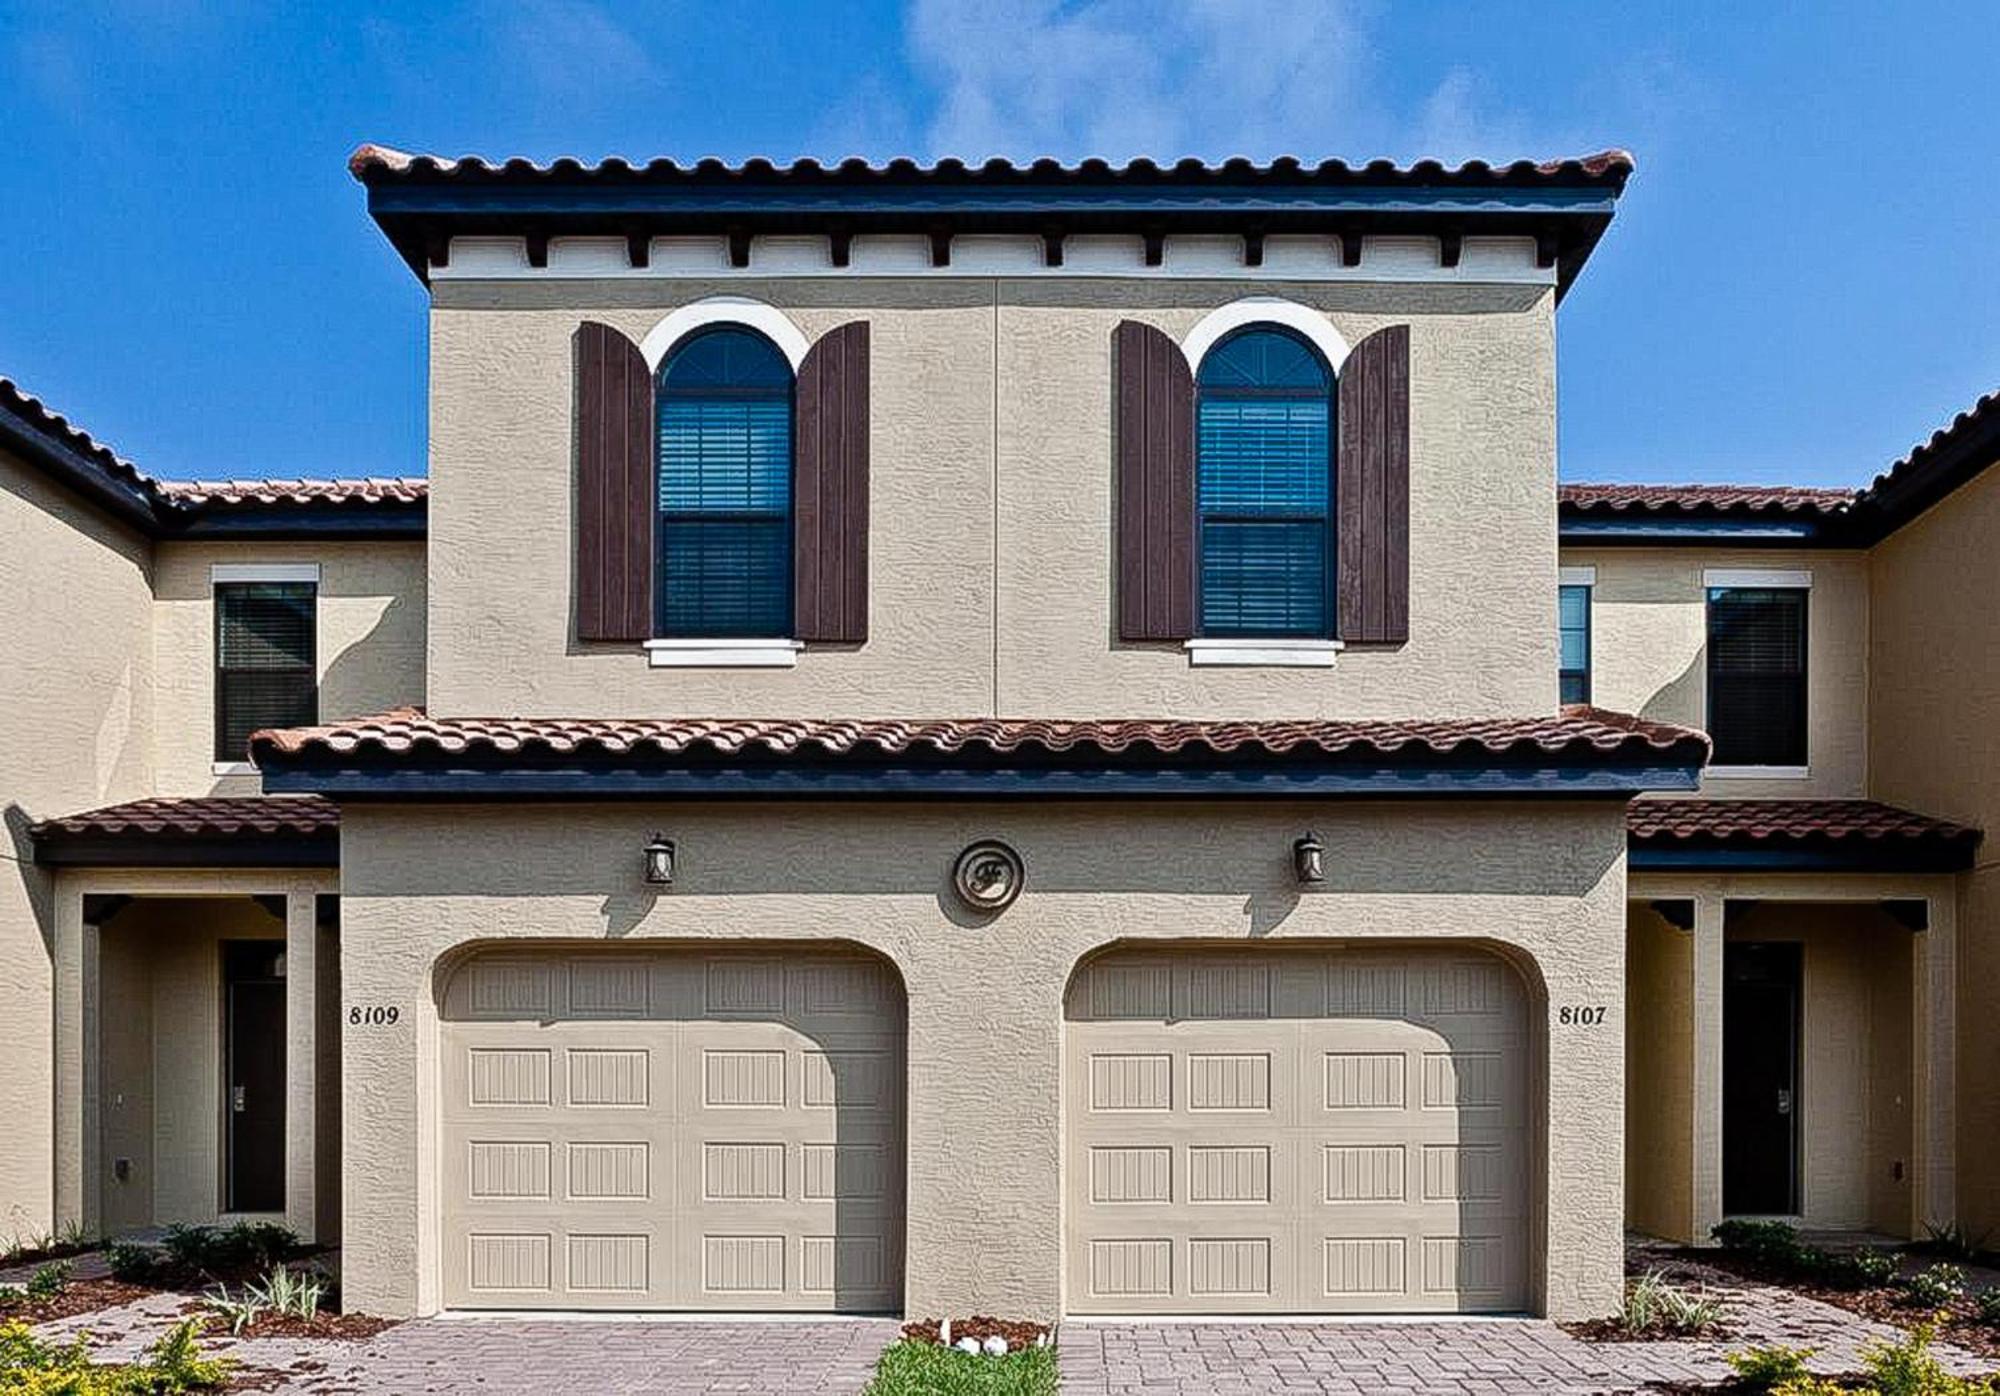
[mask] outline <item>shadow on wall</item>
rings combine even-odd
[[[45,952],[52,961],[55,938],[55,907],[52,877],[35,864],[33,844],[28,831],[35,821],[19,804],[9,803],[0,813],[0,822],[4,822],[8,845]]]
[[[1705,681],[1706,673],[1706,648],[1698,651],[1685,669],[1676,677],[1658,689],[1641,704],[1637,715],[1648,720],[1698,727],[1703,727],[1706,705]]]

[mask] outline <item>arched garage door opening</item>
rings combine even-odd
[[[870,953],[833,946],[505,946],[473,951],[440,969],[442,1270],[444,1303],[451,1308],[899,1312],[903,1303],[905,992],[893,967]]]
[[[1325,947],[1117,947],[1079,965],[1065,1000],[1065,1267],[1068,1311],[1076,1314],[1227,1313],[1513,1312],[1531,1309],[1535,1264],[1531,1196],[1541,1141],[1531,1083],[1536,1055],[1528,988],[1512,964],[1476,946],[1386,944]]]

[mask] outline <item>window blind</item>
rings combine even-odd
[[[1591,587],[1584,585],[1567,585],[1559,587],[1560,684],[1560,701],[1566,704],[1591,702],[1591,636],[1590,627]]]
[[[317,721],[316,648],[316,587],[310,583],[218,583],[214,589],[216,613],[216,688],[215,759],[239,762],[247,757],[249,735],[257,730],[307,725]]]
[[[1808,591],[1794,588],[1711,588],[1708,603],[1708,725],[1716,764],[1801,766],[1807,763],[1806,634]]]
[[[789,366],[768,342],[747,331],[721,330],[701,335],[670,357],[663,369],[658,411],[659,633],[666,636],[767,637],[789,633],[793,598],[791,522],[793,459],[793,405]]]
[[[1202,634],[1222,636],[1324,636],[1330,633],[1330,529],[1332,401],[1330,376],[1314,351],[1285,331],[1246,331],[1224,341],[1204,359],[1197,384],[1196,485],[1199,543],[1198,586]]]

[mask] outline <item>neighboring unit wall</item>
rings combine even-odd
[[[1990,469],[1881,542],[1871,555],[1872,603],[1870,726],[1870,793],[1884,800],[1981,827],[1987,835],[1974,870],[1962,877],[1959,909],[1958,1018],[1959,1219],[1974,1233],[2000,1231],[2000,1155],[1992,1146],[1995,1102],[2000,1100],[2000,1015],[1994,1012],[1994,985],[2000,982],[2000,606],[2000,474]]]
[[[1630,910],[1627,934],[1629,1023],[1626,1041],[1626,1223],[1632,1229],[1655,1237],[1693,1240],[1694,1057],[1694,939],[1691,931],[1673,926],[1647,905],[1635,903]]]
[[[1062,1000],[1074,966],[1091,951],[1125,938],[1256,945],[1271,941],[1475,940],[1512,950],[1536,988],[1535,1021],[1552,1024],[1551,1004],[1602,1006],[1602,1022],[1537,1030],[1548,1161],[1536,1190],[1546,1229],[1546,1310],[1560,1317],[1605,1314],[1617,1306],[1622,1270],[1625,882],[1621,809],[1604,803],[955,805],[349,806],[344,826],[342,983],[347,1002],[398,1006],[398,1022],[347,1034],[344,1285],[357,1308],[399,1316],[438,1307],[436,965],[452,948],[480,941],[849,940],[880,951],[895,962],[908,992],[909,1312],[951,1308],[1051,1316],[1061,1303]],[[947,890],[954,855],[978,837],[1007,838],[1024,856],[1028,882],[1020,901],[998,917],[969,916]],[[669,830],[682,855],[674,887],[665,893],[640,882],[635,851],[651,829]],[[1290,873],[1290,843],[1310,826],[1335,850],[1323,889],[1302,893]],[[1003,1184],[967,1190],[974,1174]]]
[[[0,455],[0,728],[0,967],[0,1119],[7,1122],[0,1154],[0,1241],[49,1229],[52,1218],[53,987],[51,881],[33,865],[25,829],[36,820],[150,793],[153,695],[149,592],[152,551],[146,539],[98,514],[11,457]]]
[[[261,787],[257,776],[218,774],[215,769],[215,621],[211,569],[216,564],[316,563],[321,569],[316,613],[321,720],[357,717],[424,702],[425,550],[423,542],[370,541],[293,543],[164,543],[157,550],[154,659],[158,677],[156,731],[159,794],[256,794]]]
[[[1563,549],[1561,565],[1595,568],[1591,618],[1591,694],[1594,705],[1666,722],[1705,727],[1707,699],[1705,569],[1808,570],[1812,575],[1807,637],[1808,777],[1780,780],[1704,775],[1703,795],[1858,798],[1867,792],[1868,678],[1870,618],[1868,557],[1861,553],[1767,549],[1716,550],[1691,548]],[[1554,633],[1553,610],[1545,622]]]
[[[1267,717],[1408,717],[1549,712],[1555,703],[1553,290],[1540,286],[1001,280],[945,283],[859,277],[794,281],[438,283],[432,316],[431,707],[440,714],[834,716],[957,715]],[[860,648],[810,648],[794,670],[653,670],[636,645],[580,646],[572,638],[572,337],[582,319],[604,320],[638,342],[675,306],[720,293],[777,304],[809,339],[856,318],[871,324],[870,634]],[[1402,646],[1345,652],[1333,669],[1192,669],[1178,645],[1125,646],[1114,639],[1112,333],[1121,317],[1148,321],[1180,337],[1208,312],[1253,291],[1318,307],[1349,345],[1386,323],[1411,324],[1411,640]]]

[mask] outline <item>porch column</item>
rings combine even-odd
[[[1956,881],[1928,899],[1927,928],[1915,934],[1912,959],[1913,1037],[1916,1077],[1913,1104],[1913,1234],[1921,1236],[1924,1223],[1949,1224],[1957,1219],[1954,1157],[1955,1131]]]
[[[286,1224],[306,1243],[315,1240],[316,1215],[315,1129],[317,1104],[316,1075],[316,894],[311,884],[294,884],[286,891],[286,1155],[285,1202]]]
[[[97,1174],[96,1082],[92,1048],[95,1026],[96,931],[84,922],[84,894],[66,879],[58,879],[56,892],[54,966],[54,1176],[53,1183],[54,1223],[59,1228],[76,1223],[92,1229],[102,1216],[86,1193]]]
[[[1711,1228],[1723,1219],[1722,1181],[1724,941],[1727,902],[1717,893],[1696,896],[1693,950],[1693,1194],[1691,1214],[1693,1244],[1707,1244]]]

